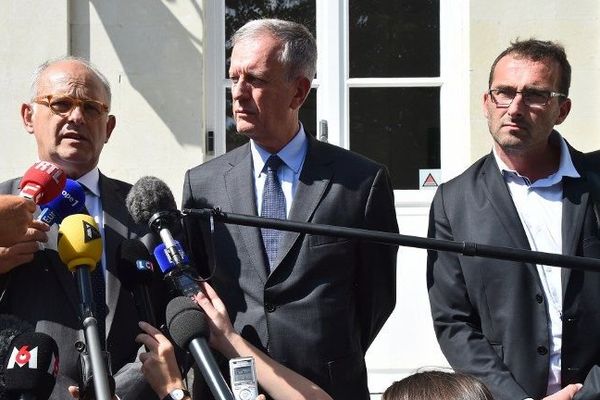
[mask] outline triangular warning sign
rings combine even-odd
[[[424,181],[422,185],[422,187],[437,187],[438,185],[438,184],[435,179],[432,175],[433,174],[429,173]]]

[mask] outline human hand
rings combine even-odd
[[[542,399],[544,400],[572,400],[576,393],[581,389],[583,385],[579,383],[573,384],[568,385],[559,391],[549,396]]]
[[[24,235],[19,242],[8,247],[0,247],[0,274],[4,274],[7,273],[14,268],[22,264],[32,261],[35,253],[40,249],[38,242],[47,242],[48,238],[47,233],[51,228],[43,222],[34,220],[30,224]]]
[[[209,320],[210,333],[209,344],[226,357],[230,358],[238,355],[233,348],[232,341],[239,336],[233,327],[224,304],[212,287],[206,282],[201,282],[201,291],[195,297],[195,302],[203,309]]]
[[[183,388],[182,378],[177,363],[173,346],[169,340],[157,329],[146,322],[140,321],[139,326],[145,332],[138,335],[135,340],[140,343],[146,346],[148,352],[139,354],[139,358],[142,363],[141,371],[152,388],[159,398],[163,398],[169,394],[173,389]]]
[[[36,209],[35,203],[31,200],[15,195],[0,195],[0,246],[10,246],[22,240],[26,233],[29,226],[33,219],[33,214]]]

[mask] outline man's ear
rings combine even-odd
[[[109,140],[116,125],[116,117],[113,115],[109,115],[108,118],[106,128],[106,135],[105,142],[106,144]]]
[[[308,78],[304,77],[297,77],[295,83],[295,93],[290,104],[290,108],[294,109],[298,109],[303,104],[307,97],[310,91],[311,87],[311,82]]]
[[[555,123],[556,125],[560,124],[565,120],[569,113],[571,108],[572,102],[571,104],[571,99],[567,98],[563,102],[559,104],[559,114],[557,118]]]
[[[33,123],[32,119],[33,113],[33,107],[32,105],[27,103],[23,103],[21,106],[21,115],[24,127],[30,134],[34,133]]]

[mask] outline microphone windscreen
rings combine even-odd
[[[65,217],[79,212],[85,208],[85,192],[82,186],[76,180],[67,179],[65,186],[59,195],[49,202],[40,206],[42,210],[39,219],[49,225],[56,223],[60,224]]]
[[[10,314],[0,314],[0,388],[4,389],[4,366],[6,363],[6,358],[10,356],[9,351],[11,343],[15,337],[25,332],[31,332],[35,329],[30,324]]]
[[[150,261],[151,257],[145,245],[140,240],[134,239],[127,239],[121,242],[120,249],[119,274],[120,281],[130,291],[135,284],[150,284],[153,278],[153,272],[154,268],[152,262]]]
[[[48,399],[54,387],[59,368],[58,348],[56,342],[48,335],[38,332],[26,332],[15,337],[10,346],[4,372],[6,390],[15,393],[27,393],[38,399]]]
[[[89,267],[90,272],[94,270],[102,255],[102,239],[97,225],[95,221],[91,216],[82,214],[75,214],[65,218],[59,227],[58,236],[58,251],[61,261],[68,267],[70,271],[75,271],[78,266],[84,265]]]
[[[65,185],[66,175],[62,169],[53,163],[45,161],[38,161],[26,171],[19,184],[19,189],[21,189],[20,195],[31,199],[37,204],[42,204],[50,201],[60,194]]]
[[[134,221],[138,224],[147,224],[151,217],[155,214],[162,211],[176,211],[177,207],[172,193],[168,186],[161,180],[155,177],[146,176],[139,179],[132,187],[126,198],[126,205],[128,210]]]
[[[196,338],[203,338],[208,339],[210,335],[210,330],[206,316],[196,303],[190,297],[180,296],[172,299],[168,304],[166,310],[166,314],[167,328],[174,342],[183,349],[187,349],[190,342]]]

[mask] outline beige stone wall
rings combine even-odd
[[[471,103],[471,135],[472,141],[471,154],[473,161],[491,150],[491,140],[481,109],[482,94],[487,88],[489,69],[496,56],[509,45],[510,41],[518,37],[523,38],[535,37],[541,39],[559,41],[564,45],[573,70],[570,96],[573,102],[573,107],[567,120],[557,128],[573,146],[583,151],[600,150],[600,44],[600,3],[596,0],[579,0],[575,2],[560,0],[510,0],[501,2],[489,0],[471,0],[470,5]]]
[[[0,47],[0,80],[3,94],[0,98],[0,116],[3,144],[0,148],[0,181],[19,175],[36,159],[34,139],[22,129],[19,115],[20,103],[27,99],[30,73],[45,59],[68,54],[89,58],[108,78],[112,86],[113,98],[111,113],[117,116],[117,126],[101,157],[100,169],[108,175],[133,182],[143,175],[154,175],[162,179],[170,186],[179,203],[184,171],[201,162],[204,157],[203,31],[204,27],[201,1],[93,0],[53,0],[50,8],[46,0],[0,1],[0,36],[5,39]]]

